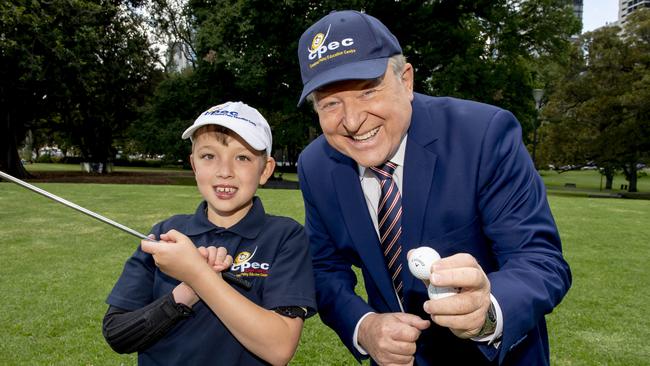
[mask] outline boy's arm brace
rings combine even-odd
[[[188,307],[182,304],[177,304],[174,300],[172,293],[162,297],[142,308],[130,312],[110,305],[103,319],[102,330],[104,337],[113,350],[119,353],[129,353],[145,350],[161,338],[175,325],[180,321],[192,315],[193,311]]]

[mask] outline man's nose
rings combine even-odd
[[[367,116],[367,114],[360,103],[353,100],[344,102],[344,109],[343,124],[347,131],[351,133],[356,133],[360,128]]]

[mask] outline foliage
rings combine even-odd
[[[419,12],[413,16],[403,17],[397,27],[404,47],[416,67],[422,89],[433,94],[454,96],[493,104],[509,110],[515,114],[522,124],[525,140],[532,129],[532,123],[535,112],[531,89],[546,81],[541,73],[542,68],[562,61],[567,57],[570,36],[579,32],[579,24],[567,2],[542,0],[520,1],[450,1],[432,2],[427,12]]]
[[[128,133],[132,144],[129,148],[130,150],[147,155],[164,154],[167,160],[189,166],[190,142],[181,140],[181,133],[190,125],[197,114],[197,94],[195,74],[190,71],[181,74],[169,74],[157,87],[154,94],[143,107],[141,117],[131,127]]]
[[[650,108],[647,101],[650,96],[650,38],[647,33],[650,28],[650,11],[639,10],[627,19],[624,36],[619,36],[621,29],[617,27],[605,27],[582,36],[564,76],[544,108],[543,115],[550,123],[542,127],[543,137],[542,150],[547,162],[557,166],[569,164],[581,165],[591,160],[610,175],[617,169],[622,170],[630,183],[629,192],[636,192],[637,164],[647,159],[650,153]]]
[[[152,61],[147,39],[135,9],[136,1],[99,2],[87,0],[54,0],[46,2],[21,0],[11,0],[0,3],[1,50],[0,57],[0,104],[2,108],[2,135],[6,140],[0,158],[0,167],[19,173],[19,165],[12,153],[24,139],[28,130],[38,130],[36,142],[49,143],[55,138],[64,145],[77,147],[84,158],[99,162],[105,162],[114,155],[114,145],[130,122],[135,118],[136,106],[141,103],[152,81]]]
[[[534,109],[530,92],[537,62],[547,65],[566,58],[569,36],[578,32],[578,24],[566,2],[546,0],[510,1],[401,1],[387,0],[365,1],[290,1],[272,2],[257,0],[190,0],[185,14],[194,24],[195,34],[196,70],[180,76],[193,85],[188,101],[194,117],[209,106],[228,100],[242,100],[259,109],[270,122],[274,135],[274,151],[290,162],[295,162],[298,154],[317,130],[317,120],[309,104],[297,109],[296,105],[302,86],[296,54],[299,37],[306,28],[333,9],[354,9],[364,11],[382,20],[398,37],[405,54],[416,68],[416,91],[467,98],[498,105],[514,112],[522,122],[525,132],[530,130]],[[181,119],[190,124],[192,116],[155,101],[151,101],[167,119],[160,120],[156,114],[150,114],[148,120],[155,120],[178,136],[184,128],[174,122]],[[167,100],[166,92],[177,94],[163,85],[156,98]],[[171,153],[167,143],[159,143],[159,148]]]

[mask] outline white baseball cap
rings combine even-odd
[[[270,126],[263,116],[255,109],[242,102],[228,102],[212,107],[204,112],[194,121],[193,125],[186,129],[182,135],[182,139],[192,138],[195,131],[201,127],[207,125],[219,125],[228,128],[237,134],[249,144],[253,148],[260,151],[266,151],[267,155],[271,156],[272,136]]]

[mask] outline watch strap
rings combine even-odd
[[[486,316],[485,321],[477,336],[475,337],[484,337],[490,335],[494,333],[497,327],[497,321],[496,310],[493,302],[491,300]]]

